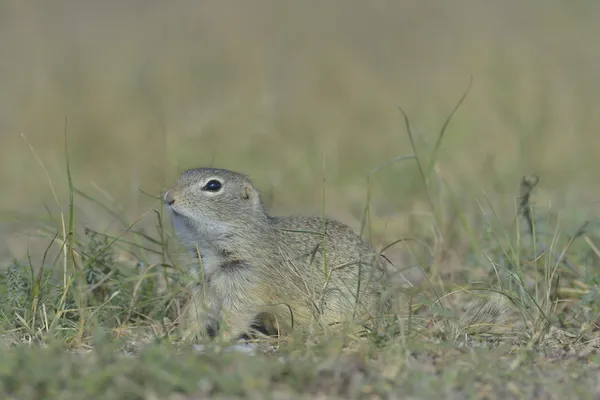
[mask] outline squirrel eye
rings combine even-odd
[[[208,181],[204,187],[203,186],[203,190],[214,192],[216,192],[220,190],[222,185],[221,186],[221,182],[215,179],[211,179],[213,180]]]

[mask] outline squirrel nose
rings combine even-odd
[[[166,192],[164,196],[164,200],[167,205],[171,205],[175,203],[175,199],[174,197],[173,190],[170,190]]]

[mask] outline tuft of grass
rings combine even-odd
[[[177,249],[158,205],[130,222],[100,200],[75,187],[67,154],[68,212],[54,225],[40,231],[49,241],[41,259],[14,260],[0,273],[0,342],[5,355],[0,363],[0,398],[91,398],[130,399],[232,397],[264,398],[268,393],[287,398],[313,398],[320,396],[347,398],[416,397],[506,397],[590,397],[595,391],[599,360],[596,355],[597,332],[600,310],[597,234],[593,221],[584,220],[573,234],[565,233],[560,214],[535,202],[538,178],[523,176],[513,216],[504,214],[494,206],[494,199],[484,194],[473,209],[465,207],[465,196],[439,173],[437,155],[450,120],[466,96],[465,92],[438,134],[429,156],[424,158],[414,145],[414,154],[399,156],[372,169],[367,176],[366,200],[362,210],[361,233],[373,240],[378,231],[371,204],[377,173],[391,165],[415,160],[428,196],[429,215],[415,219],[411,236],[382,243],[380,252],[389,262],[392,276],[400,278],[387,295],[394,305],[391,314],[374,316],[376,329],[361,337],[347,331],[318,330],[305,342],[295,337],[258,343],[259,352],[252,356],[228,351],[226,341],[205,342],[205,353],[195,355],[177,324],[188,298],[185,269],[175,261]],[[75,202],[87,202],[120,223],[120,228],[105,231],[76,224]],[[410,263],[397,263],[389,253],[399,247],[405,249],[422,279],[404,277]],[[155,216],[154,232],[139,228],[139,221]],[[411,143],[416,144],[407,114],[402,111]],[[326,188],[323,180],[323,216],[326,212]],[[38,157],[52,187],[50,176]]]

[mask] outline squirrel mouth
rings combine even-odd
[[[174,206],[165,203],[165,207],[168,211],[169,212],[175,214],[177,214],[177,211],[172,207]]]
[[[172,216],[180,218],[187,218],[182,213],[176,210],[172,207],[167,207]]]
[[[172,206],[167,206],[167,208],[172,218],[176,218],[187,221],[190,221],[190,218],[179,210]]]
[[[177,210],[171,205],[166,205],[167,212],[168,211],[171,215],[173,217],[182,218],[186,218],[185,217],[182,213]]]

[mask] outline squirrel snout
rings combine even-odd
[[[175,203],[175,198],[173,192],[173,190],[169,190],[165,193],[164,198],[164,200],[167,205],[171,205]]]

